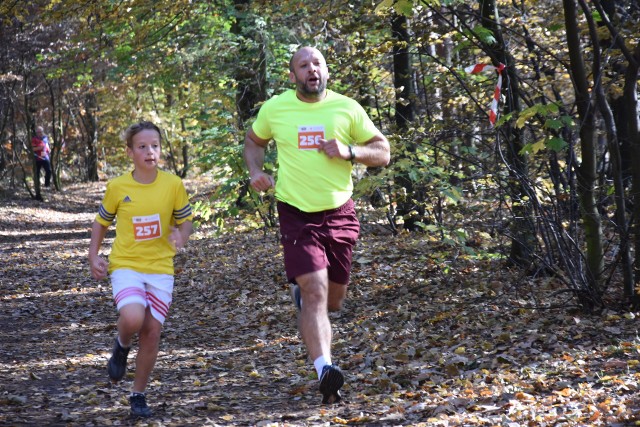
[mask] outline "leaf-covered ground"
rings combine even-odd
[[[91,280],[86,261],[90,225],[105,186],[101,183],[71,186],[64,193],[47,192],[43,203],[23,197],[0,199],[0,425],[304,426],[308,425],[539,426],[640,426],[640,339],[637,334],[639,322],[633,313],[606,313],[591,317],[567,310],[547,311],[524,309],[524,282],[498,263],[463,259],[436,240],[406,236],[392,237],[382,229],[366,226],[356,252],[352,287],[344,312],[331,316],[334,327],[334,359],[347,374],[343,404],[321,406],[314,371],[307,359],[295,327],[296,314],[284,278],[276,231],[246,231],[218,238],[199,231],[180,260],[172,311],[166,323],[159,357],[147,395],[157,415],[150,420],[131,420],[126,397],[133,377],[113,386],[106,377],[106,363],[115,333],[116,316],[108,283]],[[136,368],[131,354],[129,367]]]

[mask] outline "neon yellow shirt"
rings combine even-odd
[[[364,110],[355,100],[328,90],[324,100],[314,103],[301,102],[297,97],[294,90],[290,89],[264,103],[260,110],[252,128],[256,135],[263,139],[274,139],[277,145],[278,155],[278,179],[276,185],[276,198],[306,212],[317,212],[336,208],[346,203],[352,194],[353,186],[351,176],[352,162],[337,158],[330,159],[325,153],[318,151],[316,141],[318,137],[327,140],[335,138],[345,144],[357,145],[368,141],[379,132]]]
[[[118,269],[130,269],[141,273],[158,274],[174,274],[173,261],[175,250],[168,240],[172,225],[192,220],[193,215],[187,194],[181,179],[177,176],[159,170],[156,179],[152,184],[141,184],[133,179],[132,173],[128,173],[114,179],[107,184],[106,192],[96,218],[97,222],[107,227],[116,219],[116,236],[109,259],[109,273]]]

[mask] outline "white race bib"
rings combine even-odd
[[[323,125],[316,125],[312,126],[298,126],[298,148],[302,150],[319,149],[320,147],[319,139],[325,139],[325,129]]]
[[[160,214],[155,214],[153,215],[133,217],[133,224],[135,241],[142,241],[160,238],[162,234],[160,218]]]

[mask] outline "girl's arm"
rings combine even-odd
[[[174,246],[177,251],[183,248],[186,244],[188,239],[192,232],[193,228],[192,221],[187,220],[179,224],[175,226],[177,227],[172,227],[172,231],[169,237],[170,243]]]
[[[99,280],[106,278],[108,270],[108,262],[103,258],[99,256],[99,252],[108,228],[96,221],[95,220],[92,226],[91,238],[88,256],[91,272],[93,278]]]

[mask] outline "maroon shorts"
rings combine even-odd
[[[298,276],[327,268],[329,281],[345,285],[349,283],[352,258],[352,251],[359,234],[360,226],[355,212],[354,203],[351,199],[342,206],[332,210],[310,213],[304,212],[288,204],[279,201],[277,205],[280,225],[281,241],[284,251],[285,268],[288,280],[293,281]]]

